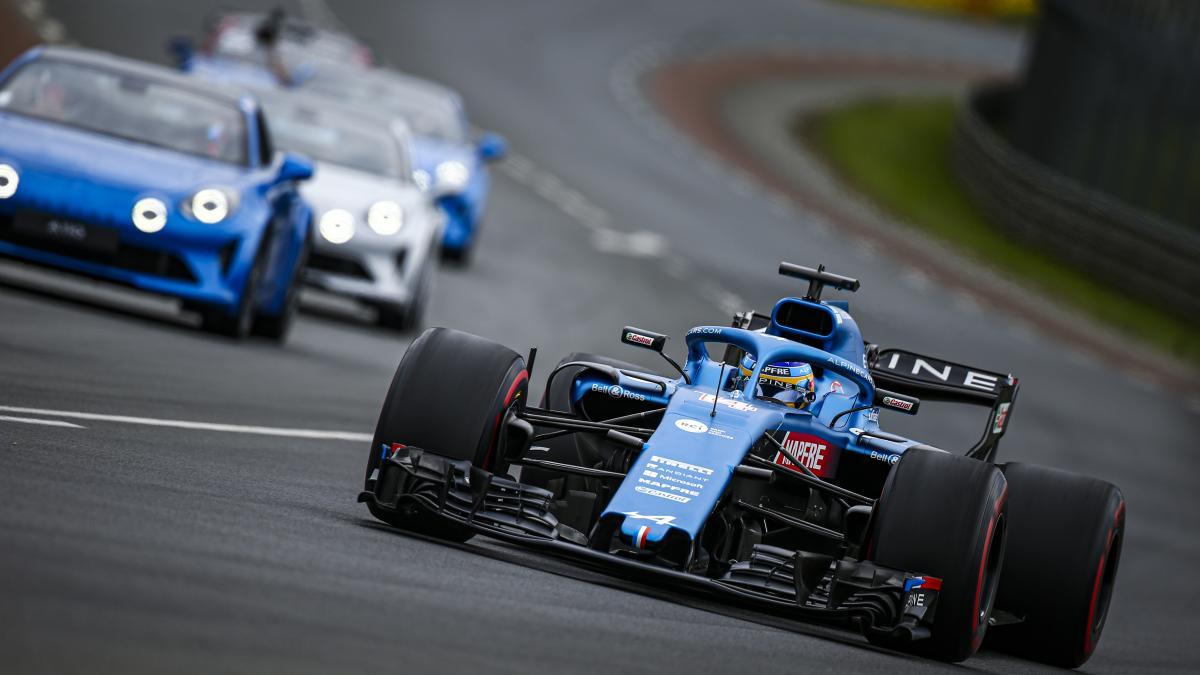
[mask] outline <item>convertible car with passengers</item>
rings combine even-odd
[[[298,290],[310,244],[311,214],[296,185],[312,176],[313,167],[305,157],[275,152],[261,109],[254,99],[189,78],[171,70],[85,49],[36,47],[0,72],[0,255],[81,274],[181,299],[185,307],[199,313],[204,328],[240,339],[253,331],[282,342],[286,336],[298,303]]]

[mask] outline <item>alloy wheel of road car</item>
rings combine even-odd
[[[265,238],[256,255],[252,266],[248,273],[234,313],[230,315],[225,307],[200,307],[201,326],[204,330],[239,340],[245,339],[250,333],[253,326],[259,285],[264,272],[267,242]]]
[[[272,316],[258,313],[253,320],[252,329],[253,333],[281,343],[285,341],[289,333],[300,304],[300,291],[303,281],[303,276],[311,248],[311,242],[306,238],[298,256],[292,273],[289,278],[282,309],[278,315]]]
[[[1091,656],[1100,638],[1106,618],[1122,548],[1125,519],[1125,501],[1119,489],[1107,482],[1037,465],[1010,463],[1003,467],[1009,486],[1009,526],[1008,546],[1001,575],[997,607],[1024,620],[1017,624],[996,626],[988,635],[988,645],[1020,656],[1067,668],[1079,667]]]
[[[430,280],[431,272],[426,270],[414,291],[411,299],[408,304],[396,305],[378,305],[376,322],[379,326],[402,332],[415,331],[421,327],[427,307],[431,284]]]
[[[1007,488],[1003,474],[993,465],[938,451],[914,449],[906,452],[892,470],[878,502],[867,550],[870,559],[880,564],[903,569],[918,569],[942,579],[931,638],[906,644],[868,634],[872,642],[948,661],[962,661],[974,654],[982,642],[995,601],[1005,546]]]
[[[452,461],[465,461],[476,467],[489,471],[498,471],[498,432],[506,411],[527,395],[528,376],[523,358],[511,349],[486,339],[453,329],[433,328],[427,330],[410,346],[398,367],[383,406],[367,461],[366,490],[377,481],[386,486],[400,477],[400,471],[390,469],[381,460],[408,446],[416,447]],[[451,540],[464,541],[471,536],[470,530],[427,517],[416,509],[409,514],[374,513],[392,525]]]

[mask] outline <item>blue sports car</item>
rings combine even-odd
[[[252,331],[282,341],[286,336],[297,304],[298,288],[310,241],[311,211],[298,194],[297,182],[310,178],[313,168],[309,159],[275,152],[258,104],[254,100],[163,68],[83,49],[38,47],[27,52],[0,73],[0,254],[182,299],[185,308],[198,312],[204,328],[240,339]]]
[[[451,261],[466,262],[474,250],[490,187],[488,163],[504,158],[508,147],[503,137],[486,132],[473,139],[461,96],[449,88],[424,79],[379,68],[367,69],[355,66],[339,66],[319,58],[304,59],[280,49],[278,67],[288,70],[287,85],[337,101],[341,105],[360,108],[371,114],[403,118],[413,132],[412,142],[417,182],[431,192],[448,217],[441,252]],[[181,41],[172,46],[182,70],[208,80],[256,87],[281,85],[279,74],[273,71],[265,57],[267,47],[247,48],[235,56],[227,51],[197,53]]]
[[[866,343],[844,300],[821,300],[823,289],[857,291],[858,280],[783,262],[780,273],[808,282],[804,297],[785,297],[766,315],[739,312],[731,325],[699,326],[686,333],[686,360],[681,366],[664,353],[667,336],[631,327],[621,329],[623,344],[659,353],[672,370],[668,377],[619,360],[573,353],[548,372],[541,406],[526,400],[536,349],[526,357],[482,337],[442,328],[428,330],[409,347],[391,382],[368,453],[362,501],[374,516],[396,527],[459,542],[478,534],[533,548],[627,579],[720,598],[771,614],[854,625],[878,645],[948,661],[963,661],[984,642],[1027,658],[1072,668],[1087,660],[1099,642],[1115,581],[1125,529],[1125,500],[1112,483],[1033,464],[996,462],[999,441],[1008,428],[1018,388],[1016,377]],[[954,453],[881,429],[880,412],[914,415],[920,408],[923,399],[977,404],[989,410],[981,438],[964,452]]]

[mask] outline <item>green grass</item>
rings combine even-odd
[[[1072,305],[1103,322],[1200,366],[1200,327],[1138,301],[1041,252],[1017,243],[990,225],[959,184],[950,164],[950,146],[956,115],[956,103],[946,98],[862,101],[803,120],[799,128],[803,140],[820,153],[845,180],[885,210],[932,235],[942,239],[1014,279]]]

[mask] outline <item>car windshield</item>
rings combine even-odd
[[[461,119],[453,105],[430,96],[411,93],[382,79],[332,71],[319,71],[314,77],[304,83],[302,87],[322,96],[338,100],[351,105],[368,106],[378,114],[396,115],[404,119],[414,135],[430,137],[459,145],[464,142],[465,135]]]
[[[121,73],[87,65],[51,60],[39,60],[24,66],[0,88],[0,110],[54,122],[110,136],[230,163],[245,165],[247,160],[245,117],[235,106],[171,84],[134,74]]]
[[[318,161],[334,164],[373,174],[394,177],[400,177],[401,160],[396,142],[392,139],[390,130],[382,125],[372,125],[369,120],[340,117],[335,113],[325,113],[308,104],[300,104],[277,98],[264,100],[275,142],[283,149],[307,155]]]

